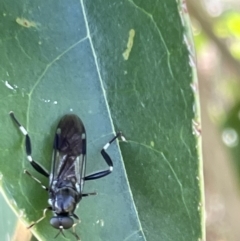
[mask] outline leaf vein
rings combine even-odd
[[[91,48],[95,63],[96,68],[100,83],[102,91],[103,91],[103,95],[106,105],[107,111],[110,117],[110,111],[107,100],[106,95],[106,93],[103,84],[103,80],[100,72],[100,68],[98,63],[96,53],[94,48],[90,31],[88,24],[87,17],[84,5],[83,0],[80,0],[81,5],[83,13],[85,24],[87,32],[87,36],[89,39],[89,41]],[[108,119],[110,120],[112,129],[114,129],[113,123],[111,118]]]
[[[114,127],[112,118],[110,118],[110,110],[107,99],[106,94],[103,83],[103,80],[100,72],[100,68],[97,60],[97,56],[94,48],[92,39],[90,31],[88,24],[86,12],[84,5],[83,0],[80,0],[80,2],[82,9],[85,23],[87,32],[87,37],[89,38],[89,42],[92,50],[92,52],[94,59],[97,71],[97,72],[99,79],[101,88],[103,92],[103,97],[105,101],[107,112],[109,116],[109,120],[111,125],[112,130],[114,130]],[[138,218],[138,215],[136,207],[133,201],[133,205],[137,216]],[[140,229],[142,229],[142,227],[140,221],[138,222]],[[146,239],[143,232],[144,241]],[[133,200],[133,198],[131,199]],[[139,218],[138,219],[139,221]]]
[[[26,52],[20,42],[16,34],[15,38],[19,47],[22,52],[27,58],[31,59],[31,58]]]
[[[163,152],[160,151],[148,145],[134,141],[130,140],[127,141],[130,143],[132,143],[137,144],[151,150],[152,151],[159,153],[163,158],[165,162],[166,162],[173,174],[180,188],[182,201],[187,213],[190,220],[191,222],[191,218],[188,207],[187,207],[183,191],[183,188],[181,183],[178,177],[176,171],[175,173],[174,169],[170,163],[167,159]]]
[[[156,29],[163,44],[167,54],[167,63],[169,71],[172,77],[173,78],[174,78],[172,69],[170,61],[171,54],[164,39],[160,29],[157,24],[152,14],[147,12],[147,11],[140,7],[132,0],[128,0],[132,5],[140,11],[144,13],[149,18],[150,18],[151,21]]]
[[[131,238],[137,234],[138,233],[143,233],[143,231],[144,230],[140,229],[138,230],[137,230],[132,233],[123,240],[124,241],[130,240],[130,238]]]
[[[29,121],[29,117],[31,101],[31,97],[34,92],[34,91],[43,78],[46,73],[51,66],[62,57],[72,49],[78,45],[79,44],[86,40],[88,37],[86,36],[75,43],[65,50],[51,61],[52,62],[48,63],[43,71],[36,81],[29,93],[28,95],[29,97],[29,101],[27,111],[27,116],[26,127],[28,130]]]

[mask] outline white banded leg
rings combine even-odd
[[[30,229],[31,228],[38,223],[43,220],[46,216],[46,212],[53,209],[51,208],[53,207],[48,207],[46,208],[45,208],[43,212],[43,216],[39,219],[31,224],[31,225],[26,228]]]
[[[48,191],[48,188],[44,185],[43,185],[41,181],[35,177],[30,173],[26,170],[24,170],[24,173],[31,177],[31,178],[39,184],[40,184],[43,189],[47,191]]]
[[[73,231],[72,233],[76,238],[78,241],[80,241],[81,240],[79,236],[77,234],[75,229],[76,225],[81,221],[79,220],[78,219],[78,223],[74,223],[72,227]]]
[[[106,170],[96,172],[92,174],[87,175],[84,179],[85,181],[89,180],[93,180],[96,179],[101,178],[109,174],[113,171],[113,163],[110,157],[106,151],[109,147],[117,138],[121,138],[124,141],[126,141],[124,137],[121,132],[118,132],[114,138],[113,138],[105,145],[104,146],[101,151],[101,155],[102,155],[106,163],[108,164],[109,168]]]
[[[17,125],[19,129],[25,137],[25,146],[27,157],[29,161],[35,170],[42,174],[43,175],[47,177],[49,177],[49,173],[46,170],[46,169],[41,166],[41,165],[34,161],[31,155],[31,141],[27,131],[19,122],[16,118],[13,112],[11,111],[9,114],[10,116]]]

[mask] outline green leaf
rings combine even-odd
[[[47,193],[22,172],[25,168],[47,185],[47,180],[32,169],[26,158],[23,137],[9,118],[8,111],[14,111],[18,120],[28,129],[33,145],[33,157],[49,170],[51,165],[52,142],[56,126],[62,115],[71,112],[78,114],[85,124],[88,140],[88,154],[87,173],[106,167],[99,151],[108,142],[116,130],[124,131],[128,143],[120,143],[121,152],[116,143],[108,149],[114,161],[114,172],[109,177],[87,183],[85,191],[97,191],[99,195],[83,199],[76,212],[82,222],[75,228],[83,240],[93,240],[130,241],[151,240],[190,241],[203,239],[202,215],[201,164],[198,155],[198,142],[192,131],[192,121],[198,118],[193,109],[195,102],[191,85],[195,85],[189,63],[189,55],[184,39],[184,32],[178,11],[178,6],[175,0],[163,1],[76,1],[54,1],[27,2],[20,1],[0,3],[3,13],[1,17],[0,49],[2,54],[0,71],[2,84],[0,91],[2,102],[1,140],[0,148],[2,155],[0,162],[0,171],[2,175],[1,188],[7,197],[11,206],[27,225],[41,217],[43,210],[47,205]],[[47,217],[32,229],[38,240],[53,240],[58,231],[50,227],[49,220],[52,214],[48,213]],[[73,234],[65,230],[66,239],[60,234],[57,240],[74,240]]]
[[[13,234],[15,226],[16,221],[16,217],[12,211],[13,210],[10,210],[2,195],[0,195],[0,213],[2,218],[0,220],[0,229],[1,237],[4,237],[4,240],[8,240],[10,239],[10,235]]]

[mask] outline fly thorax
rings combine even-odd
[[[57,214],[64,213],[71,213],[75,210],[76,206],[77,203],[79,199],[79,195],[76,191],[71,188],[60,188],[55,194],[54,201],[52,198],[52,205],[53,211],[57,213]]]

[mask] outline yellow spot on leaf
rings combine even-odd
[[[155,144],[154,141],[151,141],[150,143],[151,147],[154,147]]]
[[[128,40],[127,47],[123,54],[123,58],[126,60],[128,60],[129,56],[133,46],[134,38],[135,34],[135,30],[133,29],[132,28],[129,32],[129,36]]]
[[[16,22],[20,25],[27,28],[33,27],[37,27],[37,24],[35,22],[27,20],[28,19],[22,18],[16,18]]]

